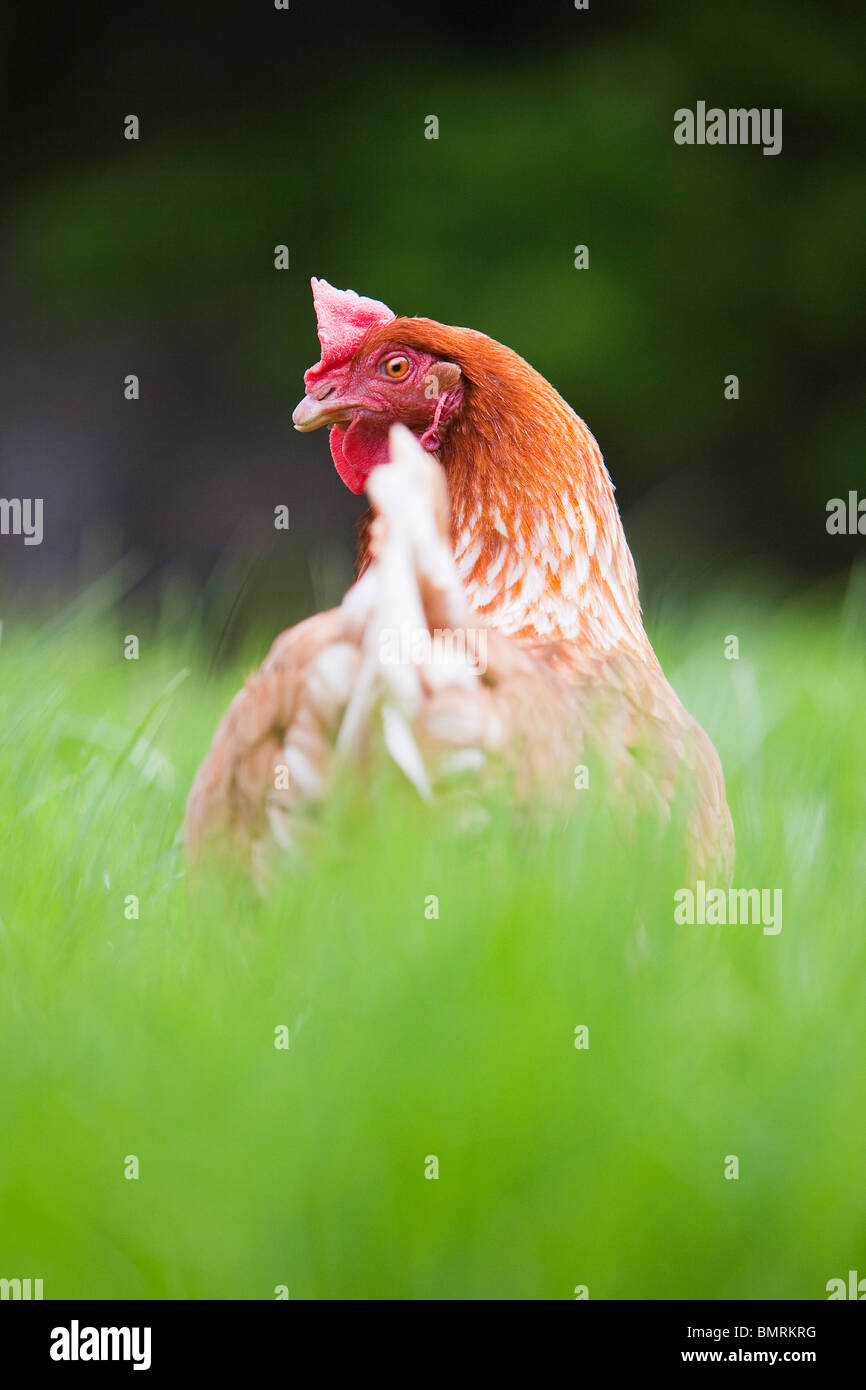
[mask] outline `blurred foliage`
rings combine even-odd
[[[0,1112],[0,1264],[5,1274],[44,1278],[46,1298],[270,1298],[283,1283],[294,1298],[570,1298],[579,1283],[595,1298],[825,1298],[826,1280],[865,1265],[862,1095],[864,934],[862,928],[864,750],[858,721],[866,696],[862,635],[866,592],[851,586],[834,622],[816,600],[757,610],[752,591],[669,616],[656,636],[677,688],[714,734],[723,760],[739,839],[736,884],[783,890],[783,928],[675,926],[668,851],[649,828],[626,849],[616,820],[590,788],[554,834],[492,805],[486,827],[422,805],[407,786],[377,777],[373,794],[339,778],[305,871],[287,874],[266,903],[231,878],[188,884],[176,837],[190,775],[242,669],[206,678],[195,613],[142,636],[141,661],[121,660],[123,628],[104,618],[113,580],[43,628],[7,623],[0,652]],[[724,661],[723,640],[733,614],[742,638],[740,661]],[[739,1156],[739,1181],[723,1179],[726,1155]],[[589,1050],[574,1049],[575,1027],[589,1027]],[[139,1181],[123,1178],[128,1154],[139,1158]],[[439,1158],[439,1181],[424,1180],[429,1154]],[[274,1049],[276,1027],[289,1028],[289,1050]],[[438,918],[424,915],[428,894],[439,898]]]

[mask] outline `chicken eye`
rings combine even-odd
[[[407,375],[410,369],[410,363],[408,358],[402,355],[397,355],[389,358],[384,362],[383,367],[384,374],[389,378],[393,380],[397,380],[401,379]]]

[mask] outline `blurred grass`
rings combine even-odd
[[[139,662],[122,660],[124,628],[91,597],[48,625],[7,619],[0,646],[0,1111],[0,1276],[43,1277],[47,1298],[271,1298],[282,1283],[294,1298],[566,1298],[585,1283],[592,1298],[824,1298],[827,1279],[866,1264],[864,1053],[864,754],[860,721],[866,700],[862,598],[852,585],[843,607],[806,599],[780,607],[746,590],[703,608],[670,604],[651,630],[670,676],[721,749],[738,836],[737,885],[783,888],[784,930],[774,938],[753,927],[675,927],[664,862],[648,839],[627,851],[599,806],[554,834],[515,823],[501,806],[486,830],[468,834],[447,807],[431,815],[391,783],[369,798],[340,787],[309,869],[286,880],[268,904],[228,880],[190,892],[176,838],[188,785],[227,701],[263,647],[212,673],[197,625],[172,619],[142,638]],[[740,661],[723,659],[724,638],[740,634]],[[740,1157],[739,1181],[722,1178],[727,1154]],[[128,1154],[140,1158],[140,1180],[123,1178]],[[576,1025],[589,1026],[589,1050],[574,1049]],[[127,894],[140,897],[139,921],[124,917]],[[289,1050],[274,1049],[277,1026],[290,1028]],[[424,1179],[425,1159],[438,1156],[439,1181]],[[427,895],[439,896],[439,919],[424,916]]]

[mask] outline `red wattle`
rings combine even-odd
[[[359,494],[364,491],[367,477],[373,468],[388,462],[387,432],[385,428],[376,428],[372,423],[362,419],[352,421],[346,430],[334,426],[330,432],[330,445],[333,459],[339,476],[352,493]]]

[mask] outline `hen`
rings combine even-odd
[[[518,795],[572,796],[575,764],[604,768],[613,791],[630,807],[652,802],[667,816],[675,798],[688,800],[688,852],[693,871],[709,879],[729,880],[733,865],[733,832],[718,755],[704,731],[688,714],[664,676],[643,627],[635,571],[604,464],[592,433],[546,380],[517,354],[480,333],[422,318],[398,318],[384,304],[312,280],[322,359],[305,374],[306,394],[292,416],[298,431],[329,425],[331,452],[340,477],[354,493],[367,489],[373,507],[362,522],[358,580],[339,608],[310,618],[278,637],[260,670],[236,696],[194,781],[186,812],[185,840],[194,858],[211,837],[234,842],[261,867],[275,844],[292,846],[327,792],[335,758],[365,759],[378,739],[424,797],[460,768],[482,778],[510,768]]]

